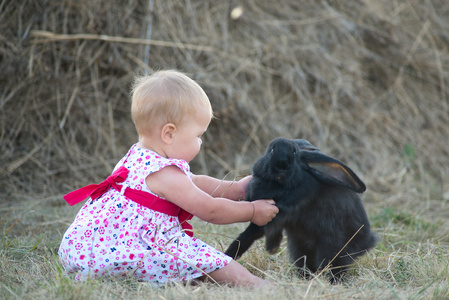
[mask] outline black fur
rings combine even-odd
[[[348,266],[353,263],[355,258],[362,255],[376,244],[378,238],[370,229],[370,224],[358,193],[366,191],[365,185],[352,170],[338,160],[325,155],[318,149],[305,140],[291,140],[283,138],[278,138],[272,141],[266,152],[253,166],[253,178],[248,187],[246,201],[253,201],[259,199],[274,199],[279,209],[279,213],[271,222],[264,226],[258,226],[251,223],[227,249],[226,254],[238,260],[256,240],[266,236],[266,250],[270,253],[276,252],[280,245],[285,230],[288,240],[287,244],[291,259],[301,273],[307,274],[306,269],[314,272],[331,264],[332,281],[341,280]]]

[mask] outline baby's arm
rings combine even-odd
[[[251,221],[257,225],[262,226],[266,224],[274,218],[279,211],[273,200],[259,200],[252,202],[239,202],[220,197],[214,198],[198,187],[178,168],[174,166],[168,166],[159,171],[149,175],[146,180],[146,182],[151,191],[161,196],[203,220],[215,224],[230,224],[230,223]]]
[[[233,200],[241,200],[245,198],[247,186],[252,177],[251,176],[247,176],[242,179],[238,181],[230,181],[217,179],[209,176],[203,175],[193,175],[192,179],[194,184],[202,190],[208,194],[214,197],[221,197]]]

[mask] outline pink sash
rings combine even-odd
[[[156,211],[164,213],[171,216],[178,216],[182,228],[189,236],[193,237],[193,228],[188,222],[192,217],[192,215],[178,206],[164,199],[147,192],[133,189],[127,187],[123,193],[124,196],[139,204]],[[120,192],[123,186],[118,184],[126,180],[129,170],[122,165],[105,180],[99,184],[91,184],[66,194],[63,198],[72,206],[80,202],[90,196],[93,201],[110,189],[111,187]]]

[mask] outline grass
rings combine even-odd
[[[268,255],[264,250],[263,240],[257,241],[252,247],[239,261],[254,274],[271,280],[277,283],[277,287],[258,290],[220,286],[211,283],[192,286],[176,284],[160,288],[153,288],[147,283],[139,282],[132,278],[95,280],[80,283],[70,280],[65,276],[57,255],[57,251],[62,234],[72,220],[77,209],[60,208],[62,200],[48,199],[36,199],[40,203],[37,207],[30,201],[13,205],[4,203],[0,207],[2,218],[0,224],[0,278],[0,299],[180,299],[246,299],[250,298],[265,299],[319,299],[323,298],[340,299],[441,299],[449,297],[449,249],[447,237],[436,238],[438,232],[446,230],[444,221],[427,220],[425,211],[421,216],[413,216],[411,212],[389,208],[370,215],[373,227],[381,239],[376,248],[357,261],[351,270],[348,282],[343,285],[330,285],[323,275],[307,280],[298,277],[288,259],[288,255],[284,239],[279,251],[273,255]],[[197,236],[219,249],[225,249],[232,240],[247,224],[235,224],[223,226],[207,224],[197,219],[193,221]],[[55,214],[55,206],[61,213]]]

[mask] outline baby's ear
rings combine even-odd
[[[171,144],[172,143],[174,138],[174,134],[176,130],[176,125],[172,123],[168,123],[164,125],[161,132],[161,138],[163,142],[167,144]]]

